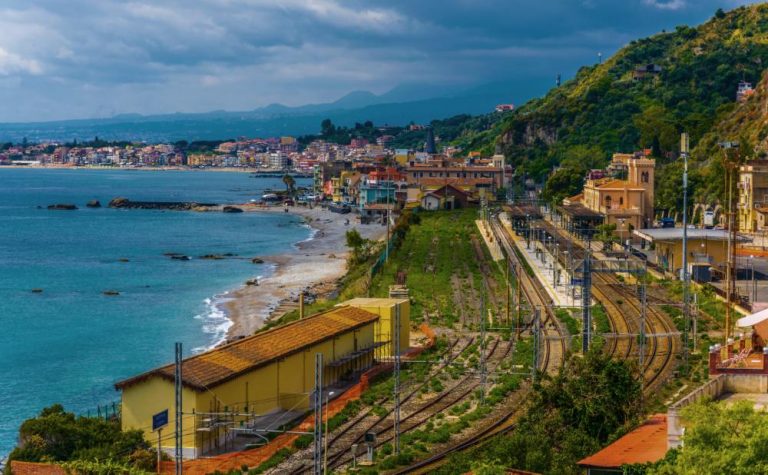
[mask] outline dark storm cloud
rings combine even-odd
[[[470,86],[498,80],[513,80],[515,84],[555,77],[556,72],[570,74],[583,64],[594,62],[599,51],[607,56],[632,39],[683,24],[696,24],[709,18],[717,7],[731,8],[747,2],[735,0],[386,0],[133,0],[5,0],[0,11],[0,121],[102,116],[126,112],[150,113],[220,109],[248,109],[276,101],[291,104],[331,100],[351,90],[365,89],[382,92],[400,83],[459,84]]]

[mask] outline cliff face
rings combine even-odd
[[[739,8],[727,13],[718,12],[710,21],[695,28],[682,26],[671,32],[664,32],[632,42],[602,64],[583,67],[572,80],[519,108],[504,121],[496,140],[512,163],[530,173],[544,175],[575,146],[587,146],[606,161],[612,152],[653,148],[663,163],[673,160],[678,154],[680,132],[688,131],[694,146],[725,119],[737,122],[765,112],[768,102],[760,100],[761,108],[744,110],[735,103],[738,84],[742,80],[757,82],[768,64],[768,3]],[[766,139],[764,118],[763,124],[755,134],[761,141]],[[755,98],[764,96],[765,84],[761,84]]]

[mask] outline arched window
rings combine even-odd
[[[649,172],[646,171],[641,173],[641,182],[644,183],[648,183],[649,181]]]
[[[609,209],[611,208],[612,200],[611,196],[606,196],[605,199],[605,206],[608,210]]]

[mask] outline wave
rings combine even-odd
[[[227,296],[228,292],[211,298],[206,298],[204,301],[206,308],[206,312],[202,314],[198,314],[194,318],[202,321],[202,332],[210,336],[212,342],[207,346],[200,346],[192,349],[192,354],[197,354],[211,349],[221,344],[226,341],[229,329],[234,323],[228,316],[224,308],[224,304],[231,299]]]

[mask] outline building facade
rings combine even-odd
[[[738,216],[739,230],[742,232],[747,232],[751,233],[763,230],[764,219],[759,214],[761,209],[768,207],[768,160],[756,160],[747,162],[739,167],[739,177],[738,192],[739,196],[738,207]]]
[[[614,154],[610,169],[619,170],[626,174],[626,179],[607,177],[592,179],[588,177],[582,194],[563,200],[565,205],[580,204],[592,211],[599,213],[605,217],[604,222],[608,224],[615,224],[620,237],[625,238],[630,236],[632,230],[650,227],[654,216],[654,194],[655,160],[639,153],[637,154]]]

